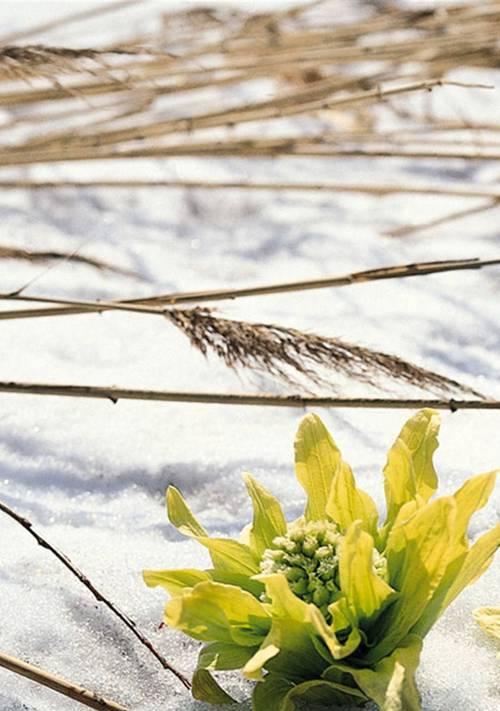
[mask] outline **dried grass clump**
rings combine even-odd
[[[175,156],[234,156],[238,157],[294,155],[309,156],[362,156],[430,158],[500,159],[497,142],[488,135],[481,135],[481,147],[453,142],[453,131],[476,128],[474,122],[461,120],[444,121],[428,113],[418,116],[394,101],[411,91],[425,92],[446,82],[448,74],[458,68],[496,68],[500,61],[500,6],[496,3],[472,3],[431,10],[404,10],[382,3],[364,10],[364,16],[352,23],[338,23],[334,0],[328,0],[283,11],[261,13],[223,9],[177,10],[159,14],[157,31],[147,35],[132,35],[128,41],[101,49],[90,48],[76,49],[40,44],[17,46],[7,41],[0,49],[0,105],[31,127],[31,134],[15,145],[8,143],[0,150],[0,165],[19,165],[45,162]],[[114,102],[118,94],[125,109],[72,129],[52,116],[50,126],[32,109],[50,101],[56,108],[61,100],[73,104],[75,113],[82,110],[82,101]],[[383,133],[377,126],[376,108],[382,100],[392,113],[411,119],[403,135]],[[43,76],[52,83],[47,87],[11,87],[12,78],[23,80]],[[267,81],[265,100],[247,99],[250,84],[263,78]],[[262,125],[272,125],[284,117],[293,122],[288,130],[273,130],[273,139],[262,138]],[[234,141],[232,129],[246,125],[245,139]],[[500,130],[497,119],[487,125],[476,125],[491,132]],[[72,73],[62,86],[57,79],[61,73]],[[117,55],[109,68],[104,63],[105,58]],[[206,129],[217,134],[207,138]],[[11,81],[3,88],[1,80]],[[184,110],[177,110],[181,99]],[[216,95],[217,111],[213,110]]]
[[[64,47],[47,46],[40,44],[33,45],[11,46],[0,47],[0,78],[5,78],[24,81],[40,77],[45,77],[53,79],[62,74],[79,73],[95,73],[96,68],[102,69],[105,65],[104,60],[105,56],[116,55],[135,54],[134,50],[117,48],[106,50],[87,48],[76,49]],[[84,60],[90,60],[94,65],[90,64]]]

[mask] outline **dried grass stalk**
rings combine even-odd
[[[285,12],[257,13],[243,10],[173,11],[162,15],[158,35],[134,36],[112,52],[141,54],[141,44],[152,47],[149,58],[135,56],[111,63],[123,80],[119,81],[109,73],[96,79],[88,76],[89,66],[101,66],[108,50],[85,49],[77,50],[39,45],[15,46],[13,37],[0,52],[0,79],[14,74],[22,79],[45,74],[53,83],[53,87],[8,87],[0,95],[0,105],[12,109],[31,133],[22,143],[1,148],[0,165],[16,165],[56,161],[203,155],[207,157],[233,155],[242,158],[285,155],[394,157],[497,160],[500,155],[486,140],[481,150],[458,150],[459,146],[436,144],[434,131],[442,131],[443,120],[417,116],[418,128],[427,127],[428,135],[414,148],[377,130],[370,107],[401,92],[429,89],[446,81],[446,73],[458,67],[497,67],[499,59],[500,6],[493,2],[447,7],[446,12],[399,10],[381,3],[362,19],[340,25],[333,23],[332,2],[313,11],[304,4]],[[107,98],[119,92],[138,107],[138,96],[148,92],[152,102],[127,116],[113,112],[93,128],[88,124],[75,130],[60,122],[48,133],[27,105],[68,99],[79,109],[85,97]],[[232,84],[242,86],[263,77],[275,83],[264,101],[223,101],[215,113],[212,93],[206,98],[193,96],[192,106],[181,118],[155,100],[169,94],[174,99],[201,88],[211,91]],[[296,136],[262,141],[260,126],[284,116],[308,116],[316,122],[312,139],[309,124],[295,120]],[[234,141],[225,129],[255,121],[254,135],[243,141]],[[369,137],[355,136],[360,130],[344,131],[346,117],[348,126],[370,126]],[[197,131],[215,128],[222,137],[209,141]],[[74,77],[58,86],[57,76],[70,70]],[[353,63],[371,61],[361,77]],[[377,86],[390,80],[393,86],[380,91]],[[90,16],[109,8],[91,9]],[[491,120],[492,130],[498,130],[497,123]],[[164,47],[175,48],[174,52],[164,52]]]
[[[324,182],[318,183],[280,182],[276,181],[260,182],[185,180],[141,179],[119,180],[97,178],[89,180],[80,179],[68,180],[37,180],[36,179],[0,179],[0,190],[11,190],[26,189],[33,190],[98,188],[127,189],[135,188],[150,189],[198,189],[202,190],[287,191],[326,193],[362,193],[380,197],[395,194],[404,194],[428,196],[434,195],[459,197],[500,199],[500,188],[492,186],[473,186],[448,183],[438,184],[410,184],[370,183]]]
[[[37,667],[2,652],[0,652],[0,667],[31,680],[36,683],[74,700],[81,704],[99,711],[128,711],[125,707],[102,696]]]
[[[14,394],[110,400],[114,405],[121,400],[132,400],[148,402],[164,402],[251,406],[291,407],[295,408],[320,407],[368,409],[406,409],[413,410],[428,407],[454,412],[460,410],[500,410],[500,400],[490,399],[399,398],[361,397],[354,398],[303,394],[280,395],[235,393],[151,390],[72,384],[56,384],[0,381],[0,392]]]
[[[93,596],[98,602],[103,604],[116,617],[125,625],[146,649],[151,653],[164,669],[169,671],[176,676],[186,689],[190,689],[191,685],[185,676],[169,663],[161,653],[156,649],[152,643],[141,631],[134,620],[125,613],[103,594],[83,572],[71,560],[67,555],[53,545],[35,529],[31,521],[24,517],[0,500],[0,511],[22,526],[36,541],[38,545],[47,550],[69,570],[72,574]]]
[[[0,245],[0,259],[11,259],[28,261],[34,263],[41,263],[53,261],[64,261],[82,264],[93,267],[98,270],[107,271],[128,276],[139,276],[132,271],[115,266],[105,261],[90,257],[86,257],[78,254],[63,252],[55,250],[46,251],[30,250],[19,248]]]

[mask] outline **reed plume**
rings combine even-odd
[[[331,380],[321,375],[317,369],[321,367],[374,386],[382,378],[387,377],[391,380],[426,389],[437,394],[466,393],[482,398],[480,393],[454,380],[413,364],[397,356],[374,350],[333,337],[325,337],[315,334],[271,324],[255,323],[218,317],[212,310],[202,307],[190,309],[173,309],[165,311],[165,317],[188,337],[192,345],[205,356],[212,352],[232,369],[243,367],[273,375],[291,384],[297,384],[292,373],[306,378],[316,385],[331,385]]]

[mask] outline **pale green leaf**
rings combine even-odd
[[[250,647],[227,643],[219,642],[214,642],[203,647],[200,652],[197,665],[199,669],[206,669],[210,671],[239,669],[243,668],[248,661],[257,651],[257,647]]]
[[[319,610],[313,606],[310,606],[308,611],[309,617],[317,634],[317,639],[313,638],[316,648],[324,657],[329,664],[331,663],[331,658],[338,660],[346,657],[353,653],[359,646],[362,640],[361,634],[354,621],[350,627],[347,638],[341,643],[338,638],[335,625],[329,625]],[[330,610],[342,603],[338,601],[329,607]],[[329,655],[327,656],[322,649],[321,644],[328,650]]]
[[[457,513],[455,527],[455,543],[458,544],[468,545],[467,536],[467,529],[471,518],[474,513],[485,506],[494,488],[496,479],[497,471],[487,473],[478,475],[466,481],[464,484],[454,495],[457,505]]]
[[[415,472],[417,493],[426,501],[437,491],[438,482],[437,475],[433,463],[433,455],[439,445],[438,438],[440,426],[440,415],[436,410],[425,408],[418,412],[405,423],[399,437],[405,442],[411,454]]]
[[[193,538],[208,549],[215,569],[229,573],[251,576],[259,572],[258,561],[248,546],[230,539],[210,538],[205,530],[196,519],[179,491],[171,485],[167,490],[167,510],[170,522],[182,533]]]
[[[373,631],[375,639],[370,641],[375,645],[367,654],[367,661],[377,661],[394,650],[419,621],[445,573],[453,535],[456,510],[456,503],[453,497],[446,497],[427,504],[420,509],[404,523],[393,528],[389,536],[386,552],[390,583],[400,594],[379,619]]]
[[[184,588],[193,588],[197,583],[211,579],[210,574],[204,571],[193,569],[180,569],[178,570],[161,570],[157,571],[151,570],[147,570],[143,571],[143,578],[147,586],[152,587],[160,586],[167,590],[172,596],[179,595]]]
[[[167,514],[170,521],[182,534],[194,537],[207,536],[207,532],[196,519],[182,495],[177,488],[173,486],[169,486],[166,493]]]
[[[459,572],[456,576],[454,580],[450,585],[440,611],[445,610],[464,588],[471,584],[476,580],[487,570],[493,559],[500,545],[500,524],[497,524],[494,528],[484,534],[472,545],[467,554]]]
[[[403,704],[403,693],[406,669],[397,661],[394,666],[394,670],[387,688],[385,702],[383,707],[383,711],[405,711]]]
[[[279,573],[261,574],[255,577],[265,585],[266,593],[267,597],[271,600],[271,608],[273,617],[287,618],[301,622],[307,621],[307,613],[308,605],[291,591],[285,576]]]
[[[268,662],[279,654],[280,650],[271,640],[275,638],[275,634],[271,631],[266,639],[261,646],[246,663],[242,673],[249,679],[256,681],[260,681],[264,678],[263,669]]]
[[[271,621],[266,608],[249,593],[233,586],[207,581],[198,584],[192,589],[184,590],[182,595],[171,599],[167,604],[165,610],[165,621],[169,626],[180,630],[198,640],[209,642],[217,641],[251,647],[259,646],[266,636],[270,627]]]
[[[264,680],[256,684],[254,690],[252,698],[252,711],[279,711],[282,703],[287,694],[294,685],[288,678],[270,673],[265,676]]]
[[[318,637],[318,632],[312,622],[310,615],[310,608],[314,608],[292,593],[285,577],[279,574],[257,576],[266,586],[266,596],[271,600],[270,608],[272,623],[269,633],[261,648],[269,650],[258,655],[251,666],[252,672],[258,674],[258,662],[267,669],[276,673],[285,674],[288,678],[300,681],[319,676],[328,663],[317,649],[314,638]],[[280,654],[270,653],[277,649]]]
[[[248,492],[252,500],[253,508],[253,520],[249,538],[250,546],[255,554],[260,558],[265,550],[272,547],[272,542],[276,537],[285,535],[287,528],[286,522],[279,501],[258,482],[247,473],[244,478]]]
[[[254,597],[259,598],[264,591],[264,585],[252,577],[248,577],[248,574],[244,574],[231,572],[219,569],[210,569],[206,571],[215,582],[236,586],[251,593]]]
[[[331,484],[329,496],[326,507],[326,512],[330,518],[338,524],[342,530],[346,530],[354,521],[360,520],[364,529],[376,539],[377,533],[378,512],[375,504],[369,495],[361,489],[357,488],[354,476],[351,469],[347,463],[341,461],[337,468]]]
[[[192,694],[195,699],[215,705],[235,704],[237,701],[224,691],[208,671],[204,669],[199,669],[194,672],[192,683]]]
[[[347,599],[357,622],[363,629],[367,629],[394,598],[396,594],[395,590],[377,575],[374,570],[373,558],[374,552],[373,538],[361,528],[361,521],[355,521],[348,529],[342,541],[339,556],[339,565],[340,587]]]
[[[416,634],[424,637],[450,602],[444,602],[449,597],[450,589],[454,588],[455,582],[461,579],[461,571],[468,557],[468,551],[467,528],[472,514],[486,504],[494,485],[495,473],[490,473],[477,476],[469,480],[455,493],[454,497],[456,504],[456,515],[452,541],[449,549],[447,567],[440,583],[433,595],[420,619],[413,630]],[[463,588],[459,587],[458,592]]]
[[[485,632],[496,640],[500,642],[500,608],[486,607],[482,607],[473,611],[474,618]]]
[[[386,525],[391,525],[402,505],[417,498],[427,501],[437,489],[437,478],[432,459],[438,445],[439,417],[438,413],[431,409],[423,409],[407,421],[389,452],[387,462],[384,471],[384,483],[387,506],[387,520]]]
[[[414,635],[409,635],[393,653],[376,664],[373,669],[358,669],[352,668],[350,672],[361,690],[378,705],[381,711],[421,711],[420,697],[415,684],[415,672],[419,663],[422,644],[422,640]]]
[[[259,572],[259,563],[249,547],[236,541],[229,539],[212,538],[199,536],[195,539],[209,550],[216,570],[218,571],[243,575],[251,576]]]
[[[341,461],[341,454],[320,418],[314,414],[309,414],[302,421],[298,430],[295,442],[295,462],[297,479],[305,490],[308,498],[305,515],[308,520],[325,520],[326,509],[333,477]]]
[[[326,680],[320,679],[303,682],[293,687],[286,695],[278,711],[295,711],[299,708],[312,708],[317,709],[321,708],[330,709],[341,706],[363,703],[367,700],[365,695],[358,690],[348,686]]]

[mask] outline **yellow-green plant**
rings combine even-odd
[[[301,423],[295,443],[296,474],[308,497],[303,517],[288,524],[277,499],[248,474],[244,479],[253,505],[253,522],[243,530],[240,541],[210,537],[193,515],[178,490],[171,486],[167,492],[168,517],[174,526],[209,549],[213,567],[207,570],[144,571],[145,582],[150,586],[162,585],[171,595],[163,617],[167,624],[207,644],[201,650],[193,684],[194,697],[215,703],[232,702],[211,675],[212,671],[240,669],[246,677],[257,681],[253,694],[254,711],[292,711],[304,704],[333,706],[345,704],[362,706],[371,699],[384,711],[417,711],[422,707],[414,678],[425,634],[457,595],[487,569],[500,543],[500,525],[484,534],[470,547],[466,533],[471,515],[485,505],[494,486],[494,471],[471,478],[453,495],[434,499],[438,481],[432,460],[438,442],[439,416],[428,408],[417,413],[405,425],[390,450],[383,475],[387,510],[385,522],[379,527],[379,516],[372,498],[357,486],[352,472],[318,415],[307,415]]]
[[[473,615],[475,619],[483,631],[496,640],[496,642],[500,644],[500,607],[495,608],[491,607],[484,607],[474,610]],[[500,661],[500,652],[498,652],[497,657]]]

